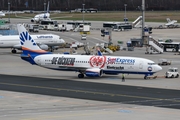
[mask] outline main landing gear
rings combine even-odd
[[[13,48],[11,52],[13,53],[17,53],[18,52],[14,49]]]
[[[80,73],[79,75],[78,73],[78,78],[84,78],[84,74]]]
[[[50,47],[50,52],[54,52],[54,48],[52,47]]]

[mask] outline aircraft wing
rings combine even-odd
[[[18,44],[16,45],[14,45],[13,48],[20,50],[22,49],[22,45]]]
[[[68,66],[59,66],[59,68],[65,69],[69,69],[73,71],[78,71],[76,70],[85,71],[86,69],[90,69],[86,67],[80,67]]]

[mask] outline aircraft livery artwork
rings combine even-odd
[[[44,38],[42,39],[47,38],[53,38],[53,36],[37,36],[38,39],[41,39]]]
[[[134,65],[135,61],[135,59],[123,59],[119,58],[115,57],[117,58],[109,57],[107,61],[108,61],[108,64],[113,64],[117,63],[124,64],[128,64],[131,65],[129,64]]]
[[[69,58],[63,57],[53,57],[52,62],[52,64],[65,65],[69,65],[73,66],[75,61],[75,58],[73,58],[67,57]]]
[[[106,62],[106,56],[92,56],[90,59],[90,63],[91,67],[94,67],[103,68]]]

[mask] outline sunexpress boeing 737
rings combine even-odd
[[[144,58],[133,57],[117,56],[104,56],[99,52],[98,51],[98,55],[77,55],[57,54],[53,54],[49,52],[43,50],[39,48],[39,47],[26,30],[23,25],[19,24],[18,23],[17,27],[19,31],[20,39],[20,44],[21,42],[23,52],[21,56],[22,59],[34,65],[37,65],[46,68],[56,70],[70,71],[74,71],[79,72],[78,76],[79,78],[83,78],[84,76],[91,77],[100,77],[104,74],[116,75],[121,73],[130,74],[140,74],[145,75],[144,79],[146,79],[148,75],[149,76],[163,69],[158,65],[152,61]]]

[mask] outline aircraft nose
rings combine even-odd
[[[161,71],[162,69],[162,67],[158,65],[157,65],[156,69],[157,71]]]
[[[62,38],[61,41],[62,43],[66,43],[65,42]]]

